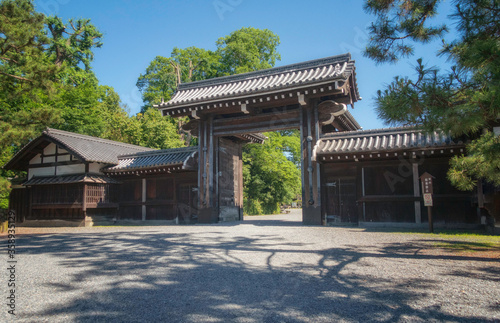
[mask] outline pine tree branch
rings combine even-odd
[[[22,77],[14,75],[0,71],[0,74],[10,77],[20,80],[25,81],[32,83],[34,81],[23,77]]]
[[[0,56],[0,60],[3,60],[15,63],[15,64],[19,64],[20,63],[16,60],[6,57],[4,57]]]

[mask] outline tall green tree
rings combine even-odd
[[[132,141],[131,143],[152,148],[164,149],[171,148],[185,147],[184,142],[178,134],[176,126],[173,124],[166,118],[162,116],[161,112],[154,108],[149,108],[144,113],[140,113],[134,117],[137,122],[137,133],[132,137]]]
[[[168,101],[174,93],[178,83],[178,73],[175,67],[175,63],[173,59],[169,57],[157,56],[149,65],[146,69],[145,74],[140,75],[136,84],[141,93],[144,104],[142,111],[143,112],[154,105],[159,104],[163,100]]]
[[[96,136],[100,136],[104,133],[108,123],[103,117],[107,115],[105,103],[110,101],[103,100],[103,93],[109,93],[116,97],[115,91],[106,91],[102,89],[97,78],[90,67],[94,57],[94,51],[102,46],[102,33],[87,19],[70,19],[65,23],[60,17],[51,16],[45,18],[45,26],[50,44],[46,49],[45,54],[59,70],[57,82],[57,94],[53,99],[53,104],[60,113],[61,120],[52,125],[59,129]]]
[[[0,161],[2,165],[9,160],[19,146],[25,143],[43,128],[58,119],[58,114],[56,110],[45,102],[54,90],[54,83],[58,69],[44,53],[49,41],[44,32],[44,16],[36,12],[32,2],[28,0],[1,0],[0,5]],[[10,184],[8,178],[16,175],[0,168],[0,207],[6,207]]]
[[[102,33],[87,19],[74,19],[64,22],[58,17],[47,17],[35,11],[32,0],[1,0],[0,5],[0,165],[4,164],[26,143],[40,134],[44,128],[49,127],[157,148],[168,148],[182,146],[182,141],[175,130],[175,126],[167,123],[155,109],[131,118],[122,105],[118,94],[109,86],[101,85],[92,70],[94,51],[102,46]],[[9,179],[24,174],[0,169],[0,208],[7,207],[10,184]]]
[[[142,94],[144,104],[142,112],[156,104],[159,104],[162,100],[167,101],[171,98],[177,87],[180,83],[184,83],[212,78],[217,76],[218,70],[219,59],[217,54],[211,51],[193,47],[182,49],[175,47],[172,52],[170,57],[157,56],[146,69],[145,73],[140,75],[136,84],[139,90]]]
[[[57,112],[43,101],[54,91],[54,83],[58,70],[52,63],[45,53],[45,48],[50,43],[44,32],[44,16],[36,12],[31,1],[25,0],[2,0],[0,4],[0,149],[3,158],[11,153],[12,147],[28,139],[36,132],[44,127],[57,118]]]
[[[90,70],[94,55],[93,50],[102,46],[102,35],[95,26],[91,24],[90,19],[71,19],[65,24],[62,19],[56,16],[51,16],[46,18],[45,23],[50,33],[50,45],[47,52],[50,57],[57,66],[61,66],[66,63],[73,68],[77,68],[82,67],[86,70]]]
[[[157,56],[146,69],[145,73],[140,75],[137,82],[137,86],[142,95],[143,100],[145,104],[143,110],[161,102],[169,100],[175,91],[179,83],[195,81],[259,70],[273,67],[277,61],[281,59],[280,55],[277,50],[279,43],[279,37],[268,29],[261,30],[250,27],[238,29],[227,36],[219,38],[216,42],[217,50],[213,51],[192,47],[184,49],[174,48],[169,57]]]
[[[220,57],[220,67],[218,75],[220,76],[237,74],[265,69],[273,67],[277,61],[281,60],[281,56],[277,50],[277,47],[280,43],[279,37],[271,31],[267,29],[258,29],[250,27],[244,27],[226,36],[218,39],[216,43],[217,45],[217,52]]]
[[[26,0],[2,0],[0,3],[0,84],[3,97],[13,98],[21,94],[28,93],[33,90],[42,89],[46,90],[51,88],[56,69],[44,53],[49,41],[44,32],[44,22],[45,17],[41,14],[35,11],[32,1]]]
[[[473,190],[479,178],[500,186],[500,169],[497,164],[500,159],[500,138],[490,133],[493,125],[497,124],[500,113],[500,0],[456,0],[450,18],[456,25],[455,39],[448,43],[444,42],[438,53],[447,57],[454,65],[450,71],[444,72],[424,66],[421,59],[417,60],[416,78],[398,77],[382,91],[379,91],[376,100],[376,109],[381,118],[391,125],[414,125],[430,131],[438,129],[449,131],[456,136],[466,135],[479,138],[468,146],[468,154],[454,158],[447,176],[454,185],[463,190]],[[444,36],[451,27],[440,24],[432,24],[432,18],[437,15],[441,0],[366,0],[365,9],[377,17],[370,29],[371,39],[364,53],[379,63],[394,62],[413,53],[415,43],[426,43]]]

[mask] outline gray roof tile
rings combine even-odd
[[[24,186],[42,185],[57,184],[87,183],[110,184],[117,184],[121,182],[106,176],[95,174],[76,174],[74,175],[50,176],[35,176],[23,183]]]
[[[148,152],[143,152],[135,154],[119,156],[119,161],[118,165],[104,169],[105,172],[115,172],[151,168],[164,166],[181,165],[183,164],[198,151],[198,147],[185,147],[182,148],[159,150]]]
[[[351,75],[354,79],[355,91],[356,97],[359,97],[355,80],[355,68],[354,63],[349,54],[344,54],[300,63],[258,71],[194,82],[180,84],[172,99],[155,107],[165,109],[214,100],[225,99],[229,99],[241,96],[247,96],[250,94],[259,94],[281,89],[294,88],[338,80],[347,80]]]
[[[38,152],[52,142],[71,153],[84,162],[96,162],[114,165],[118,164],[118,156],[121,155],[147,151],[154,151],[155,149],[134,145],[119,142],[55,129],[47,128],[40,136],[32,140],[13,156],[13,158],[3,166],[4,169],[23,170],[27,168],[30,159],[34,157]]]
[[[147,151],[154,151],[154,149],[135,145],[128,144],[110,140],[84,135],[74,133],[55,129],[47,128],[42,134],[52,139],[80,157],[82,159],[87,162],[97,162],[111,164],[118,164],[118,156],[121,155]]]
[[[393,128],[370,130],[343,132],[326,135],[318,141],[315,147],[315,151],[316,155],[327,155],[366,152],[373,152],[397,150],[406,150],[418,148],[425,148],[449,146],[464,146],[463,142],[458,140],[454,140],[450,135],[443,132],[435,132],[429,133],[410,127],[401,127],[397,128]]]

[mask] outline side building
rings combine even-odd
[[[427,226],[428,220],[428,208],[424,206],[420,178],[425,172],[434,176],[433,187],[433,205],[432,209],[433,221],[437,227],[455,228],[474,228],[488,223],[495,214],[497,207],[488,201],[488,197],[482,190],[483,185],[479,185],[479,191],[469,192],[461,191],[452,186],[447,177],[450,158],[456,155],[466,154],[467,138],[453,138],[443,132],[425,133],[412,127],[393,128],[325,134],[317,143],[315,147],[316,160],[321,164],[324,224],[336,223],[355,224],[362,226],[406,226],[410,227]],[[490,219],[480,213],[480,208],[487,208],[490,212]]]
[[[10,198],[10,208],[16,211],[17,221],[26,225],[43,226],[47,225],[78,226],[90,226],[96,221],[137,220],[151,219],[176,222],[175,210],[179,209],[185,210],[185,205],[191,205],[191,191],[196,188],[196,148],[189,147],[169,150],[158,150],[49,128],[21,149],[4,167],[5,169],[26,171],[26,180],[20,185],[14,186]],[[194,213],[187,209],[188,214]]]

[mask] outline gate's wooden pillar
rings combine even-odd
[[[217,141],[213,134],[213,118],[199,120],[199,134],[198,138],[199,142],[199,157],[198,180],[198,223],[214,223],[218,222],[219,215],[216,200],[216,183],[215,179],[216,163],[216,149]]]
[[[319,137],[320,131],[317,106],[318,104],[317,100],[305,100],[302,95],[298,97],[301,105],[301,119],[300,124],[301,140],[302,162],[302,202],[303,224],[308,225],[322,225],[321,206],[320,168],[320,166],[313,158],[313,150]]]

